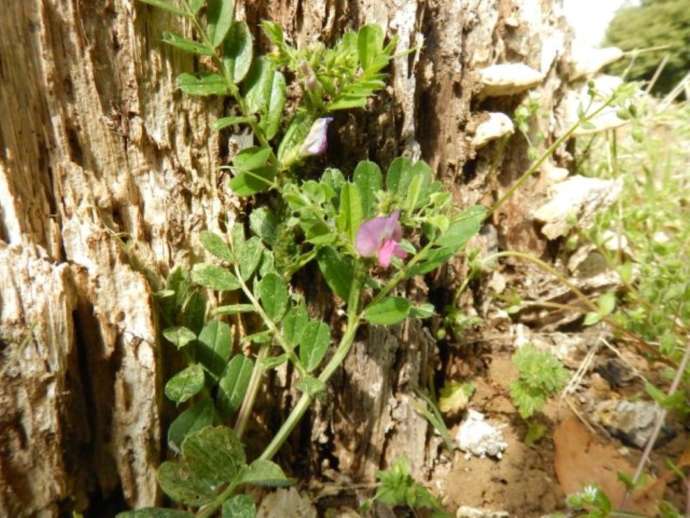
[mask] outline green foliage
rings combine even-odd
[[[662,110],[654,99],[639,98],[634,105],[627,129],[618,131],[616,137],[600,138],[579,147],[588,151],[578,159],[581,174],[608,179],[619,179],[624,186],[618,204],[599,214],[593,227],[588,232],[579,232],[578,241],[595,246],[597,253],[607,267],[619,273],[623,286],[616,295],[606,294],[598,301],[599,313],[606,313],[610,321],[650,344],[671,364],[679,363],[686,345],[690,320],[690,265],[685,258],[690,254],[690,206],[688,202],[688,177],[683,173],[690,159],[690,106],[687,102],[668,106]],[[663,389],[647,385],[646,392],[661,405],[675,413],[686,415],[690,410],[687,402],[689,374],[685,373],[680,390],[669,399]]]
[[[613,511],[613,507],[609,499],[605,493],[596,486],[587,486],[581,492],[568,496],[567,500],[567,504],[569,508],[579,511],[584,511],[588,514],[582,515],[584,518],[608,518]]]
[[[650,80],[657,68],[663,55],[668,53],[669,59],[655,86],[655,90],[661,93],[669,91],[685,76],[690,68],[690,11],[687,0],[644,0],[640,4],[622,8],[616,14],[609,26],[606,37],[606,43],[630,51],[668,45],[669,49],[642,53],[636,56],[626,78],[632,80]],[[614,72],[620,74],[628,67],[628,63],[621,62],[611,66]]]
[[[512,383],[510,389],[511,397],[521,416],[525,419],[530,418],[543,407],[547,399],[562,389],[567,381],[568,373],[557,358],[548,352],[537,350],[532,344],[526,344],[514,354],[513,361],[519,372],[518,380]]]
[[[405,506],[411,509],[428,509],[433,511],[433,516],[439,518],[451,515],[444,512],[440,502],[424,487],[415,481],[411,476],[409,463],[407,459],[400,457],[390,467],[377,473],[378,485],[377,491],[373,499],[391,507]]]

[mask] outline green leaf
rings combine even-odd
[[[320,182],[330,188],[334,192],[336,197],[339,197],[342,187],[346,182],[342,172],[338,169],[334,168],[327,168],[322,174]],[[354,183],[357,183],[356,179]]]
[[[188,512],[179,510],[162,508],[142,508],[140,509],[122,512],[117,514],[115,518],[194,518],[193,514]]]
[[[208,34],[214,46],[217,47],[223,42],[234,20],[234,0],[208,0],[208,11],[207,15],[208,21]]]
[[[245,123],[249,123],[255,120],[255,118],[250,116],[229,116],[227,117],[219,118],[212,124],[212,128],[216,131],[219,131],[229,126]]]
[[[209,231],[203,231],[200,236],[200,240],[205,249],[210,253],[223,260],[230,262],[234,261],[233,255],[227,243],[221,236]]]
[[[184,439],[187,435],[195,432],[207,426],[213,425],[216,421],[216,413],[213,401],[207,397],[196,402],[176,417],[174,421],[169,426],[167,434],[168,447],[175,453],[181,452],[181,445]]]
[[[175,294],[174,304],[177,309],[181,308],[188,297],[190,293],[190,289],[191,285],[189,272],[185,269],[178,266],[173,269],[169,274],[166,280],[166,290],[172,290]]]
[[[413,162],[404,157],[399,157],[392,162],[388,170],[386,181],[388,191],[396,195],[405,210],[410,212],[426,203],[428,199],[433,174],[431,168],[423,161]]]
[[[433,305],[429,303],[425,303],[418,306],[414,306],[410,308],[409,316],[415,318],[422,319],[429,318],[435,314],[435,309]]]
[[[328,285],[336,295],[345,301],[348,301],[353,277],[354,268],[351,260],[338,253],[333,247],[328,246],[319,249],[317,256],[317,261],[320,269]]]
[[[602,316],[598,313],[592,312],[588,312],[590,313],[587,313],[583,321],[583,325],[586,326],[590,326],[594,325],[598,323],[602,320]]]
[[[198,393],[203,389],[205,380],[203,368],[198,364],[192,364],[172,377],[165,385],[165,395],[171,400],[179,404],[185,402]]]
[[[361,199],[364,218],[368,219],[374,216],[376,211],[376,193],[382,189],[383,183],[382,173],[378,165],[370,161],[360,161],[355,169],[353,177],[353,181],[357,185]]]
[[[244,281],[248,280],[255,271],[259,264],[263,255],[264,247],[261,241],[258,237],[253,237],[244,242],[241,247],[237,250],[238,261],[240,266],[240,273]]]
[[[198,359],[207,370],[217,379],[221,377],[224,371],[232,349],[233,335],[232,330],[228,324],[219,320],[210,320],[205,326],[199,335],[198,342]]]
[[[213,312],[214,315],[232,315],[236,314],[254,312],[255,310],[254,306],[250,304],[231,304],[217,307]]]
[[[233,165],[235,172],[235,177],[230,181],[230,186],[237,195],[242,196],[247,196],[258,192],[265,191],[273,185],[273,180],[276,175],[276,164],[270,147],[253,147],[241,151],[233,159]]]
[[[383,49],[384,33],[382,28],[379,25],[371,24],[363,27],[359,30],[357,44],[359,61],[363,70],[367,70],[378,62]]]
[[[598,300],[599,313],[602,317],[607,316],[613,312],[616,306],[616,296],[614,292],[608,292],[600,296]]]
[[[256,518],[256,508],[255,503],[251,496],[243,494],[233,496],[224,502],[222,509],[222,518]]]
[[[241,82],[247,75],[251,67],[253,56],[253,38],[246,22],[242,21],[237,21],[232,23],[225,42],[223,60],[224,66],[231,79],[236,83]]]
[[[308,376],[300,380],[297,384],[297,388],[311,397],[314,398],[325,392],[326,388],[325,383],[321,380],[312,376]]]
[[[283,320],[283,331],[284,337],[290,346],[295,347],[299,344],[306,327],[309,320],[308,314],[306,308],[303,304],[291,308]]]
[[[163,331],[164,338],[173,344],[179,349],[183,348],[191,342],[196,339],[196,334],[186,327],[182,326],[175,326],[177,327],[168,328]]]
[[[259,57],[253,62],[245,82],[245,100],[249,113],[257,113],[265,111],[270,102],[271,92],[274,80],[275,70],[275,66],[267,59],[263,57]]]
[[[267,370],[276,368],[285,363],[288,359],[287,354],[280,354],[282,355],[272,357],[268,357],[260,361],[263,368]]]
[[[355,243],[358,230],[363,218],[362,203],[359,190],[356,184],[347,182],[341,189],[339,214],[337,218],[338,229],[347,235],[351,242]]]
[[[216,426],[214,427],[207,427],[193,434],[188,435],[182,445],[182,454],[190,469],[196,477],[215,482],[232,482],[240,473],[246,462],[245,452],[241,442],[237,437],[233,430],[225,426]]]
[[[177,15],[184,16],[189,16],[185,11],[168,1],[164,0],[139,0],[141,2],[163,10]]]
[[[331,342],[330,328],[325,323],[314,320],[310,320],[305,327],[300,342],[300,360],[308,372],[310,372],[317,368],[323,359]]]
[[[227,86],[223,77],[217,74],[208,74],[197,76],[187,73],[181,73],[176,80],[177,87],[185,93],[198,96],[221,95],[227,95],[228,91]]]
[[[405,192],[399,194],[400,199],[405,199],[404,209],[409,213],[422,206],[427,202],[429,194],[429,189],[432,179],[432,170],[424,161],[418,161],[411,167],[409,178],[401,178],[399,189],[405,189]]]
[[[247,484],[272,487],[282,487],[290,485],[291,481],[286,477],[279,465],[269,460],[257,459],[248,466],[244,468],[238,480],[238,484]]]
[[[261,27],[268,38],[273,44],[280,47],[285,43],[283,31],[282,27],[278,24],[274,22],[267,20],[263,20],[261,23]]]
[[[219,383],[219,390],[218,401],[223,412],[227,415],[231,415],[240,408],[246,392],[251,376],[254,365],[253,360],[243,355],[239,354],[234,356],[226,368],[222,378]]]
[[[270,273],[262,278],[258,285],[258,294],[265,312],[272,320],[277,321],[281,319],[287,309],[288,303],[288,289],[284,280],[278,275],[274,273]]]
[[[258,147],[256,146],[244,149],[233,157],[233,167],[238,171],[250,171],[259,169],[268,166],[273,160],[272,151],[270,147]]]
[[[273,245],[276,241],[279,222],[274,213],[265,207],[260,207],[253,210],[249,216],[250,224],[250,228],[252,232],[263,240],[267,245]]]
[[[479,205],[475,205],[465,210],[459,217],[452,221],[448,229],[437,241],[438,246],[449,248],[456,251],[463,247],[471,238],[478,234],[480,230],[487,213],[485,208]]]
[[[282,118],[286,99],[286,94],[287,90],[285,76],[280,72],[275,72],[272,79],[268,101],[265,112],[263,114],[260,126],[264,131],[265,137],[269,140],[273,139],[278,132]]]
[[[386,188],[388,192],[395,194],[398,192],[398,187],[404,170],[411,168],[411,161],[404,157],[398,157],[392,161],[387,171],[386,178]]]
[[[187,327],[195,333],[199,333],[203,327],[205,319],[207,300],[205,295],[201,290],[196,290],[188,297],[183,306],[182,311],[182,324]]]
[[[193,282],[210,289],[221,291],[233,291],[240,288],[239,282],[233,274],[224,268],[206,263],[195,264],[192,270],[192,278]]]
[[[213,481],[198,477],[190,470],[189,466],[183,463],[174,461],[166,461],[161,464],[158,470],[157,475],[158,481],[161,488],[170,498],[177,502],[196,507],[203,505],[211,501],[216,495],[215,485]]]
[[[364,317],[369,323],[380,325],[392,325],[400,322],[407,318],[410,312],[411,306],[410,302],[406,299],[398,297],[388,297],[377,303],[367,307],[364,313]]]
[[[213,55],[213,50],[205,45],[170,32],[164,32],[162,40],[167,44],[179,49],[193,54],[211,56]]]

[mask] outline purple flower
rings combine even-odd
[[[377,257],[379,265],[386,269],[390,265],[393,255],[401,258],[405,258],[407,254],[400,246],[399,243],[402,237],[402,232],[399,220],[399,211],[395,210],[390,216],[382,216],[374,218],[363,223],[359,229],[356,238],[356,247],[359,254],[364,257]]]
[[[333,119],[332,117],[324,117],[316,120],[313,124],[302,146],[302,152],[303,156],[321,155],[327,150],[327,130],[328,126]]]

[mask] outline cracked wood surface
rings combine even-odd
[[[226,162],[233,145],[210,130],[210,123],[223,113],[222,101],[186,98],[173,88],[176,74],[196,68],[195,60],[159,43],[162,31],[173,28],[189,34],[190,27],[133,0],[9,0],[0,15],[0,285],[0,516],[53,516],[119,495],[130,506],[153,505],[161,498],[153,476],[163,454],[162,382],[165,374],[152,294],[172,265],[193,261],[200,230],[218,228],[222,214],[241,212],[217,166]],[[523,61],[548,75],[540,90],[545,117],[535,129],[552,139],[555,125],[548,117],[562,94],[558,65],[568,48],[562,20],[549,0],[282,0],[275,2],[248,0],[237,8],[255,30],[259,19],[270,18],[284,25],[297,43],[335,39],[343,30],[374,21],[400,36],[399,52],[418,46],[416,53],[396,58],[389,88],[367,111],[339,114],[334,160],[346,170],[366,156],[385,165],[400,152],[427,159],[454,193],[459,206],[492,199],[523,171],[527,152],[520,137],[514,137],[500,150],[488,148],[476,156],[465,133],[477,111],[511,111],[521,98],[477,100],[476,70],[496,62]],[[438,364],[435,343],[417,322],[396,333],[373,329],[356,346],[334,383],[329,405],[317,406],[310,423],[312,465],[319,465],[321,447],[329,447],[340,471],[352,479],[371,479],[376,469],[403,452],[411,459],[416,473],[425,474],[431,469],[438,444],[425,421],[407,404],[414,388],[424,388]],[[526,215],[536,190],[528,188],[495,220],[502,240],[526,249],[543,247]]]

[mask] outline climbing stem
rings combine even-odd
[[[577,121],[562,135],[547,148],[541,155],[512,185],[501,197],[490,210],[487,217],[497,211],[506,201],[510,199],[513,195],[544,163],[559,147],[567,141],[582,124],[587,122],[594,118],[612,103],[615,98],[615,94],[607,99],[604,103],[591,113],[587,113]]]
[[[223,61],[222,57],[216,51],[214,46],[196,15],[189,5],[188,0],[182,0],[183,7],[202,40],[204,45],[213,50],[212,59],[216,67],[223,72],[223,77],[228,91],[236,102],[239,109],[243,117],[246,117],[246,124],[248,124],[262,147],[269,147],[270,145],[264,134],[263,130],[259,126],[254,116],[249,110],[246,102],[237,86],[231,76],[228,68]]]
[[[261,379],[265,371],[264,361],[270,350],[270,344],[262,344],[256,358],[245,396],[238,414],[235,426],[236,435],[241,438],[247,426],[248,420],[251,415],[258,391],[261,383]]]

